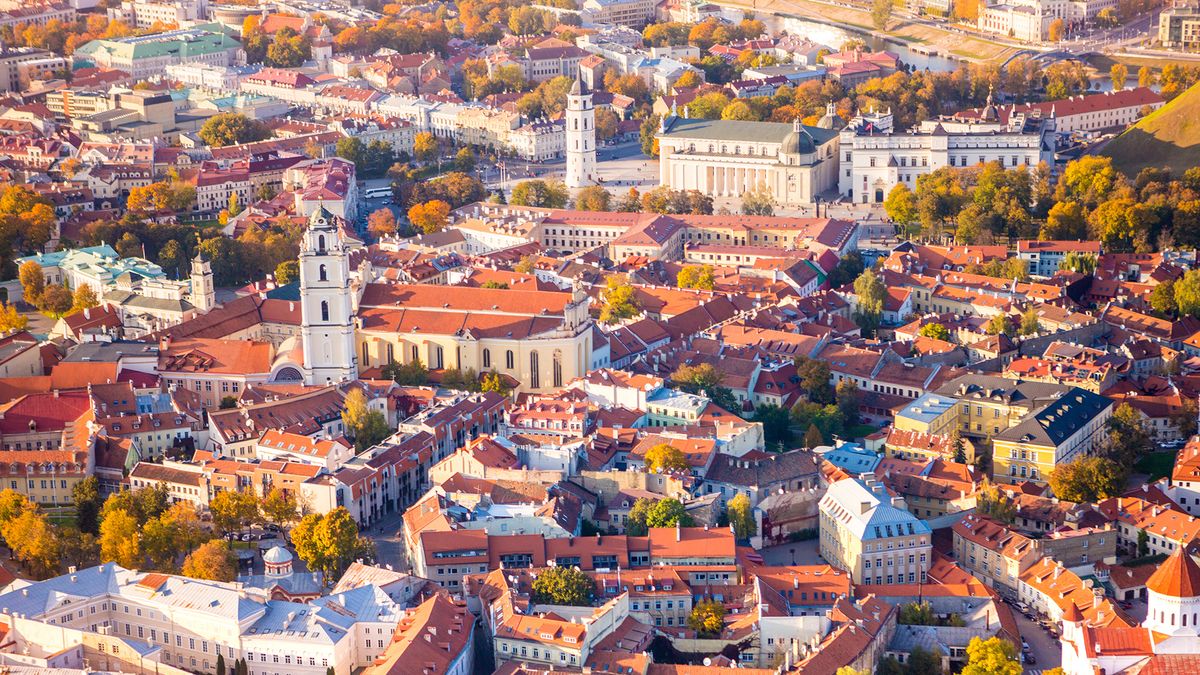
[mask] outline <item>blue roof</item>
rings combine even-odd
[[[107,244],[76,249],[66,249],[58,251],[19,258],[15,261],[19,265],[31,260],[44,267],[51,267],[58,266],[67,255],[76,251],[105,257],[120,258],[118,254],[113,247]]]
[[[879,454],[864,448],[856,443],[845,443],[820,455],[823,459],[853,475],[874,472],[882,458]]]

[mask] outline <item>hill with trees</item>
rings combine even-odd
[[[1112,158],[1114,167],[1131,178],[1147,167],[1166,167],[1179,174],[1200,164],[1200,84],[1195,84],[1162,107],[1144,118],[1106,145],[1100,152]]]

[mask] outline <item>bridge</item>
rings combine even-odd
[[[1026,57],[1044,67],[1059,61],[1082,61],[1085,57],[1102,54],[1101,52],[1089,49],[1085,51],[1075,52],[1064,50],[1055,50],[1047,52],[1042,52],[1030,49],[1024,49],[1013,54],[1000,65],[1001,70],[1006,68],[1010,63],[1019,58]]]

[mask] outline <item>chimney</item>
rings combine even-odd
[[[676,527],[676,540],[677,542],[681,541],[681,526],[679,522],[677,520]]]

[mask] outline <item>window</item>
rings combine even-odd
[[[510,370],[514,368],[514,354],[512,350],[507,350],[506,355],[506,368]]]
[[[327,301],[321,301],[321,321],[325,322],[329,321],[329,307]]]
[[[323,282],[328,280],[327,277],[327,270],[326,265],[322,264],[319,267],[319,281]]]
[[[540,388],[539,357],[537,351],[530,351],[530,386],[535,389]]]
[[[485,348],[482,354],[483,368],[489,368],[491,364],[490,354],[490,350]]]

